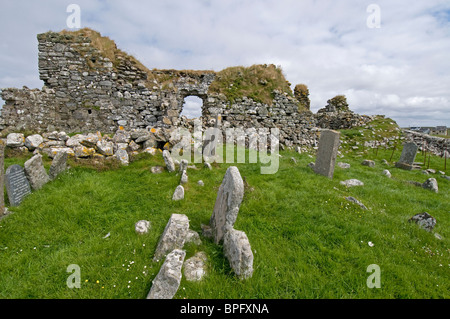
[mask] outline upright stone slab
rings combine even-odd
[[[237,217],[244,193],[244,185],[241,176],[237,167],[231,165],[227,170],[223,179],[222,183],[219,188],[212,216],[211,215],[210,224],[215,244],[217,244],[222,241],[225,232],[233,227]]]
[[[314,167],[314,172],[321,175],[325,176],[329,178],[333,178],[333,176],[337,154],[340,142],[340,133],[336,131],[332,130],[322,130],[319,142],[319,146]]]
[[[49,177],[52,181],[53,180],[62,172],[67,169],[67,163],[68,153],[64,151],[59,151],[55,156],[52,161],[52,163],[49,170]]]
[[[8,167],[5,174],[5,184],[8,196],[9,202],[11,206],[18,206],[27,195],[31,193],[30,185],[23,169],[20,165],[15,164]]]
[[[418,147],[415,143],[411,142],[409,143],[405,143],[399,160],[395,165],[398,169],[399,168],[407,170],[411,170],[413,169],[413,165],[418,148]]]
[[[250,244],[248,238],[244,232],[235,229],[231,229],[225,234],[223,246],[224,250],[224,254],[228,260],[232,269],[240,279],[245,279],[251,277],[253,273],[253,255]]]
[[[162,155],[166,165],[167,170],[170,172],[174,172],[175,170],[175,165],[171,156],[168,150],[164,150]]]
[[[4,155],[5,145],[4,141],[0,139],[0,216],[4,215],[5,211],[4,194],[4,183],[5,179],[4,170]]]
[[[50,179],[46,171],[42,161],[42,154],[35,154],[32,158],[25,162],[24,166],[25,174],[30,184],[32,190],[37,190],[50,181]]]
[[[158,243],[154,257],[154,261],[158,260],[164,257],[166,254],[175,249],[182,249],[186,239],[189,228],[189,221],[187,216],[183,214],[172,214],[162,234]]]
[[[185,251],[179,249],[175,249],[168,254],[159,272],[153,281],[152,286],[147,296],[147,299],[172,299],[179,287],[181,281],[182,275],[181,271],[184,260],[186,254]]]

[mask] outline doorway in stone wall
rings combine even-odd
[[[202,114],[203,100],[199,97],[197,96],[191,95],[185,97],[183,102],[182,111],[179,116],[186,116],[188,119],[199,118],[203,115]]]

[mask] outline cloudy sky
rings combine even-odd
[[[39,80],[37,62],[38,56],[36,35],[41,32],[67,30],[68,4],[78,4],[81,10],[81,27],[90,27],[113,39],[121,49],[133,55],[149,68],[210,69],[218,71],[229,66],[271,63],[281,66],[288,81],[293,84],[303,83],[309,86],[312,112],[324,107],[328,99],[338,94],[345,94],[352,110],[363,115],[383,114],[394,119],[401,126],[423,126],[450,125],[450,2],[446,0],[430,0],[410,1],[402,0],[378,1],[350,0],[346,1],[324,0],[215,0],[114,1],[94,0],[85,1],[40,0],[2,0],[0,6],[0,88],[26,86],[40,89],[44,83]]]

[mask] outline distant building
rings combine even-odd
[[[445,126],[437,126],[436,128],[432,128],[431,133],[432,134],[438,135],[442,135],[446,136],[447,134],[447,127]]]

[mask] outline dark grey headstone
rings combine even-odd
[[[319,142],[319,146],[314,167],[314,172],[321,175],[331,178],[333,177],[336,159],[339,146],[340,142],[340,134],[338,131],[330,130],[322,130]]]
[[[396,164],[395,167],[408,170],[412,170],[418,147],[415,143],[411,142],[409,143],[405,143],[399,160]]]
[[[18,206],[22,201],[24,197],[31,193],[31,189],[28,180],[25,175],[24,170],[21,166],[16,164],[17,165],[12,165],[8,167],[5,173],[5,184],[9,200],[11,206]]]

